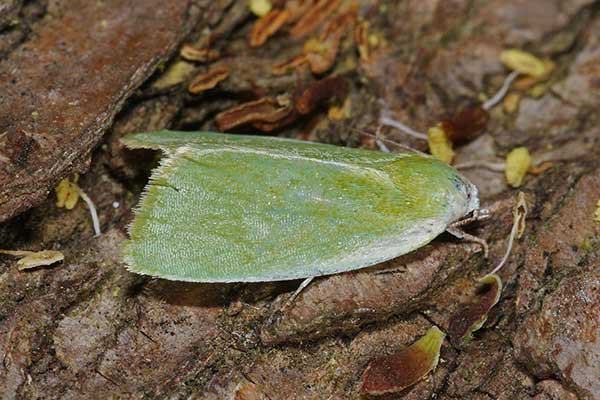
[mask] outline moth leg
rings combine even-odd
[[[491,215],[489,210],[487,209],[480,209],[478,210],[474,210],[471,216],[468,217],[455,222],[450,225],[451,226],[455,228],[469,224],[475,222],[484,220],[490,218]]]
[[[489,247],[487,243],[484,239],[478,237],[467,233],[457,228],[457,226],[465,225],[463,224],[455,225],[455,223],[447,227],[446,231],[456,237],[460,239],[466,240],[472,242],[477,243],[481,245],[483,249],[485,258],[488,258],[489,252]],[[462,221],[458,221],[457,223],[463,222]]]
[[[305,288],[309,285],[314,278],[315,277],[309,277],[304,280],[292,295],[287,301],[282,308],[283,310],[287,309],[296,298],[302,291]]]

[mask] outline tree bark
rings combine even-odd
[[[529,208],[525,231],[500,274],[504,284],[501,298],[473,339],[461,345],[445,341],[439,366],[430,376],[391,399],[600,399],[600,224],[595,218],[600,202],[600,119],[600,2],[588,0],[380,1],[340,2],[328,15],[315,14],[316,28],[302,37],[293,37],[299,17],[292,15],[285,26],[258,48],[248,45],[255,18],[245,1],[48,1],[10,1],[0,5],[0,241],[0,249],[59,250],[66,256],[61,264],[18,272],[14,258],[0,256],[0,396],[7,399],[61,398],[359,399],[362,373],[371,359],[396,353],[423,335],[434,324],[447,331],[450,319],[473,298],[478,280],[502,258],[511,227],[516,192],[524,191]],[[421,132],[469,104],[494,94],[508,73],[499,60],[502,49],[521,48],[556,63],[555,71],[537,92],[524,90],[514,113],[494,106],[484,134],[456,148],[455,163],[503,157],[515,147],[524,146],[548,168],[527,175],[520,189],[508,187],[503,173],[476,167],[464,172],[480,189],[483,206],[490,209],[493,217],[468,229],[489,241],[492,256],[485,260],[477,246],[443,235],[416,252],[364,270],[315,279],[283,313],[282,306],[300,282],[252,284],[194,284],[151,279],[126,272],[119,256],[126,230],[156,157],[152,152],[126,150],[119,141],[126,133],[164,129],[217,130],[216,114],[249,101],[283,95],[292,104],[284,117],[273,122],[257,119],[231,129],[243,133],[257,132],[344,145],[377,148],[372,138],[359,132],[376,130],[381,111]],[[316,38],[329,22],[348,12],[329,27],[342,33],[330,68],[315,75],[310,63],[290,74],[273,74],[273,67],[302,53],[307,39]],[[80,173],[78,184],[97,206],[103,234],[95,238],[86,205],[81,200],[72,211],[57,208],[53,191],[59,180]],[[213,88],[194,95],[186,90],[191,78],[225,67],[229,75]],[[204,62],[185,60],[179,52],[184,44],[216,51]],[[426,142],[385,127],[384,137],[424,150]],[[361,42],[360,21],[368,21],[366,39]]]

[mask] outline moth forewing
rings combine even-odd
[[[130,229],[131,238],[126,245],[124,257],[130,271],[175,280],[206,282],[242,282],[298,279],[358,269],[402,255],[426,244],[478,205],[474,187],[453,168],[427,156],[411,154],[396,155],[290,140],[202,132],[197,134],[160,132],[158,138],[149,134],[133,136],[126,141],[135,147],[163,148],[169,154],[153,173]],[[189,144],[177,146],[185,140]]]

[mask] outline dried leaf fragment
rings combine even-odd
[[[222,66],[212,69],[205,73],[196,76],[190,83],[187,90],[191,93],[196,94],[206,90],[214,88],[218,83],[226,79],[230,74],[230,69],[224,66]]]
[[[271,11],[272,5],[270,0],[249,0],[249,7],[251,12],[257,16],[261,17],[265,15]]]
[[[478,105],[472,105],[463,108],[448,117],[443,119],[440,123],[449,140],[453,143],[461,143],[471,141],[478,137],[486,129],[489,118],[489,114],[485,109]]]
[[[424,336],[408,347],[394,355],[377,358],[371,361],[364,372],[362,378],[361,393],[371,395],[378,395],[399,392],[413,385],[422,379],[437,366],[439,360],[441,345],[446,335],[434,325]]]
[[[339,6],[342,0],[318,0],[300,19],[291,29],[290,32],[291,36],[295,38],[300,38],[309,34],[335,11]]]
[[[14,250],[16,251],[6,250],[0,250],[0,254],[5,254],[22,258],[17,261],[18,269],[19,271],[33,268],[40,266],[46,266],[64,260],[64,256],[62,252],[51,250],[44,250],[36,252],[32,251]]]
[[[76,174],[72,182],[68,178],[62,179],[57,186],[55,190],[57,198],[56,205],[60,208],[65,208],[69,210],[73,209],[77,203],[79,198],[79,189],[77,185],[78,177]]]
[[[244,103],[226,110],[220,113],[216,117],[216,123],[221,131],[226,131],[236,127],[250,123],[260,122],[267,123],[276,123],[287,117],[293,110],[290,99],[285,96],[279,96],[277,99],[268,97]]]
[[[545,61],[538,58],[530,53],[516,49],[502,51],[500,58],[501,62],[506,65],[510,69],[537,79],[543,79],[547,78],[554,68],[554,64],[549,60]]]
[[[502,282],[499,276],[490,273],[479,280],[482,285],[478,290],[475,298],[471,303],[464,306],[455,314],[450,317],[448,330],[448,334],[453,342],[456,344],[471,340],[473,332],[480,329],[488,318],[488,314],[494,305],[499,301],[502,289]]]
[[[347,83],[345,79],[339,76],[331,76],[313,83],[302,93],[296,101],[296,108],[299,113],[304,115],[311,112],[331,98],[335,97],[341,100],[347,95]]]
[[[441,160],[449,164],[451,163],[454,157],[454,152],[452,148],[452,143],[449,139],[442,125],[439,124],[429,129],[427,137],[430,153]]]
[[[276,33],[285,23],[289,17],[289,10],[273,9],[255,22],[251,31],[249,43],[251,47],[258,47],[265,43],[267,39]]]
[[[514,208],[513,209],[513,223],[516,227],[516,238],[520,239],[524,233],[525,227],[525,220],[528,213],[528,209],[526,200],[523,192],[519,192],[517,196],[517,200]]]
[[[527,148],[523,147],[518,147],[509,152],[506,158],[506,165],[505,174],[507,182],[510,186],[515,187],[521,186],[523,180],[528,170],[532,164],[532,158]]]
[[[204,62],[202,63],[213,61],[219,58],[220,54],[217,50],[213,50],[207,47],[198,49],[190,45],[184,45],[180,51],[181,57],[187,60],[191,61]]]

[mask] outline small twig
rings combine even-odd
[[[515,237],[521,237],[525,227],[524,223],[527,212],[527,206],[523,192],[519,192],[516,204],[513,211],[513,223],[511,231],[509,237],[509,241],[504,255],[502,259],[499,263],[488,275],[494,274],[499,271],[506,262],[512,250],[513,245]]]
[[[453,165],[457,169],[467,169],[480,167],[488,169],[497,172],[501,172],[505,171],[506,167],[506,163],[502,162],[494,162],[482,160],[473,160],[475,161],[470,161],[459,164]]]
[[[92,219],[93,227],[96,237],[101,235],[100,224],[96,209],[93,202],[85,192],[80,188],[78,188],[79,194],[86,204],[90,212]]]
[[[500,102],[505,96],[510,88],[512,82],[516,79],[519,74],[520,73],[516,71],[512,71],[506,78],[503,84],[497,93],[491,98],[486,101],[482,104],[482,108],[487,111],[488,111]]]

